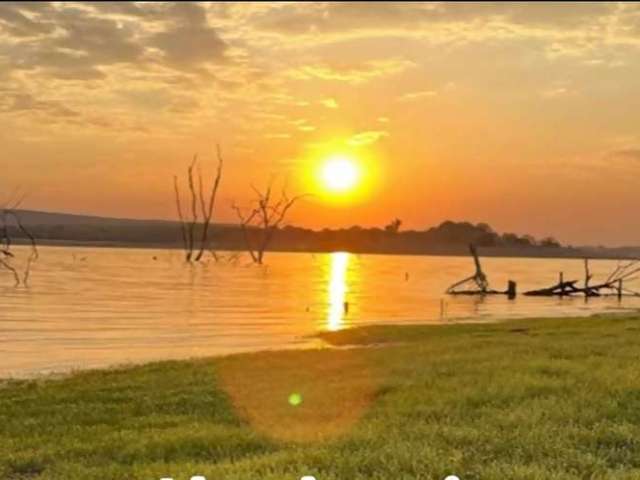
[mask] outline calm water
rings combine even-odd
[[[357,325],[381,323],[437,323],[459,321],[492,321],[499,318],[580,314],[640,307],[638,299],[590,299],[559,299],[518,297],[514,302],[500,296],[483,298],[452,298],[442,293],[449,284],[474,272],[471,258],[330,254],[268,253],[265,268],[248,264],[247,258],[192,266],[183,264],[180,252],[159,250],[41,247],[41,257],[32,270],[30,288],[13,288],[11,276],[0,271],[0,376],[14,376],[159,359],[214,355],[271,348],[288,348],[318,345],[307,337],[321,330],[335,330]],[[482,264],[494,288],[504,288],[509,277],[518,281],[519,290],[550,285],[562,269],[566,278],[583,278],[583,263],[579,260],[485,258]],[[603,276],[616,264],[611,261],[592,261],[592,271]],[[344,301],[349,303],[348,313],[344,313]]]

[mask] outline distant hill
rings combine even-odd
[[[482,255],[490,256],[627,258],[640,256],[640,248],[630,247],[611,249],[600,247],[578,247],[562,246],[552,238],[536,239],[531,236],[512,233],[497,233],[488,225],[446,221],[437,226],[422,230],[400,230],[401,221],[397,220],[383,228],[365,228],[357,226],[343,229],[331,229],[313,230],[291,226],[277,230],[268,249],[279,251],[296,251],[323,252],[344,250],[359,253],[467,255],[470,242],[480,247]],[[41,244],[173,248],[182,248],[182,236],[179,222],[163,220],[141,220],[25,210],[17,211],[23,223]],[[215,224],[211,230],[212,245],[218,250],[244,250],[245,240],[239,226],[227,224]],[[11,236],[18,242],[26,240],[16,226],[9,226]],[[258,231],[252,231],[249,236],[259,235]]]
[[[41,244],[95,245],[132,246],[167,246],[171,247],[180,245],[180,227],[178,222],[161,220],[144,220],[106,217],[26,210],[17,211],[23,225],[36,237]],[[13,225],[12,236],[19,240],[24,235]]]
[[[595,257],[604,257],[602,256],[617,258],[640,258],[640,247],[629,246],[617,247],[604,247],[602,246],[598,247],[584,246],[586,247],[579,247],[590,256]]]
[[[143,220],[83,215],[64,213],[50,212],[27,210],[17,210],[23,224],[31,226],[41,226],[45,225],[49,226],[62,225],[68,226],[77,225],[105,226],[110,225],[176,225],[177,222],[160,220]]]

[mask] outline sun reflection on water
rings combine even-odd
[[[331,254],[331,263],[328,292],[329,300],[329,308],[327,316],[327,327],[329,331],[335,331],[343,327],[344,318],[348,310],[348,305],[346,295],[348,291],[347,282],[347,276],[350,254],[346,252],[335,252]]]

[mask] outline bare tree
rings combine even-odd
[[[217,194],[222,177],[223,161],[219,145],[216,148],[218,163],[215,176],[208,197],[205,196],[202,170],[196,154],[187,169],[187,180],[190,202],[191,217],[188,221],[183,210],[179,185],[178,177],[174,175],[174,186],[176,207],[180,223],[183,242],[183,247],[185,251],[185,260],[188,262],[201,260],[204,253],[208,248],[210,227],[212,220]],[[196,236],[199,218],[198,207],[202,218],[202,223],[199,241],[196,240]],[[198,166],[198,188],[196,189],[194,174],[195,167]],[[216,258],[215,251],[211,253]]]
[[[181,232],[183,241],[183,247],[186,253],[189,251],[189,245],[187,229],[181,203],[181,197],[178,182],[178,178],[176,174],[174,177],[174,186],[176,206],[181,228]]]
[[[218,160],[218,164],[215,178],[213,183],[208,201],[206,204],[203,192],[203,183],[202,172],[200,168],[198,169],[199,189],[199,195],[201,208],[201,212],[203,217],[203,225],[199,251],[195,259],[196,261],[200,261],[208,244],[208,236],[209,228],[213,214],[217,193],[222,176],[223,161],[219,145],[216,145],[216,151]],[[212,255],[217,258],[216,254],[212,249]]]
[[[284,187],[277,199],[273,197],[273,180],[271,180],[263,192],[251,185],[256,197],[253,202],[253,207],[247,213],[235,203],[231,205],[239,220],[239,224],[243,234],[247,249],[253,261],[258,264],[263,264],[264,255],[276,232],[282,224],[287,214],[296,202],[306,195],[301,195],[293,197],[289,197]]]
[[[0,266],[12,273],[16,286],[22,285],[28,285],[31,267],[32,264],[39,256],[36,239],[23,224],[19,215],[16,211],[24,197],[14,201],[8,200],[0,206]],[[31,248],[25,264],[24,270],[21,274],[13,263],[15,258],[12,248],[13,243],[12,238],[12,227],[16,228],[29,241]],[[14,225],[10,225],[12,221]]]
[[[188,168],[188,184],[191,197],[191,207],[192,219],[188,227],[188,248],[186,256],[186,260],[187,262],[191,261],[194,247],[194,237],[196,225],[198,221],[197,206],[197,197],[194,184],[193,173],[194,168],[197,161],[197,155],[195,155],[192,162]]]

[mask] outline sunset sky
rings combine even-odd
[[[250,184],[263,185],[274,176],[293,193],[315,193],[293,209],[289,222],[306,227],[382,226],[399,216],[405,228],[421,229],[448,219],[490,223],[496,230],[554,236],[566,243],[640,244],[640,4],[446,4],[325,3],[303,4],[136,4],[132,3],[40,4],[3,3],[0,7],[0,110],[2,151],[0,189],[7,196],[19,189],[28,192],[25,208],[140,218],[174,218],[172,175],[184,172],[193,154],[199,153],[205,172],[215,172],[215,143],[219,143],[226,162],[216,221],[235,221],[230,202],[247,203],[251,194]],[[319,166],[333,154],[354,159],[361,170],[361,185],[351,196],[316,192]]]

